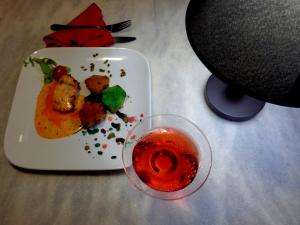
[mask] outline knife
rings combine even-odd
[[[136,37],[119,36],[114,36],[116,37],[113,37],[115,43],[125,43],[130,42],[136,40]]]

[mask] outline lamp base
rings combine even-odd
[[[215,76],[211,75],[207,82],[205,92],[205,99],[207,104],[212,111],[221,117],[228,120],[235,121],[245,121],[250,119],[256,115],[265,106],[265,102],[259,100],[246,95],[244,95],[242,91],[235,88],[229,86]]]

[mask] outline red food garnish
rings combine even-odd
[[[56,67],[55,67],[53,71],[53,78],[57,81],[64,75],[68,74],[67,68],[64,66],[60,65]]]

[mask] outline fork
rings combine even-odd
[[[128,21],[125,21],[114,24],[103,26],[96,25],[96,26],[75,25],[70,25],[56,24],[52,24],[50,27],[51,30],[56,31],[73,29],[86,28],[107,29],[106,30],[113,32],[116,32],[124,29],[130,26],[131,26],[131,20],[126,20]]]

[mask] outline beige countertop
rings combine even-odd
[[[0,224],[6,225],[87,224],[152,224],[195,224],[220,225],[247,224],[300,225],[300,193],[300,110],[268,104],[254,119],[241,123],[235,123],[221,119],[211,112],[205,103],[203,91],[210,73],[203,65],[193,51],[188,41],[185,30],[185,12],[189,0],[129,0],[105,0],[96,2],[102,9],[106,23],[113,23],[128,19],[132,20],[132,27],[119,34],[138,37],[135,42],[114,45],[114,47],[123,47],[135,49],[144,54],[150,63],[152,75],[152,103],[153,113],[174,113],[187,117],[197,124],[207,136],[213,150],[213,162],[211,174],[203,187],[192,195],[184,199],[173,201],[158,200],[147,196],[132,187],[123,171],[105,172],[53,172],[31,171],[16,168],[9,163],[4,154],[4,136],[18,78],[24,59],[34,51],[44,47],[42,37],[50,32],[49,26],[53,23],[66,23],[87,7],[92,1],[19,1],[1,0],[0,5],[0,81],[1,85],[0,96]]]

